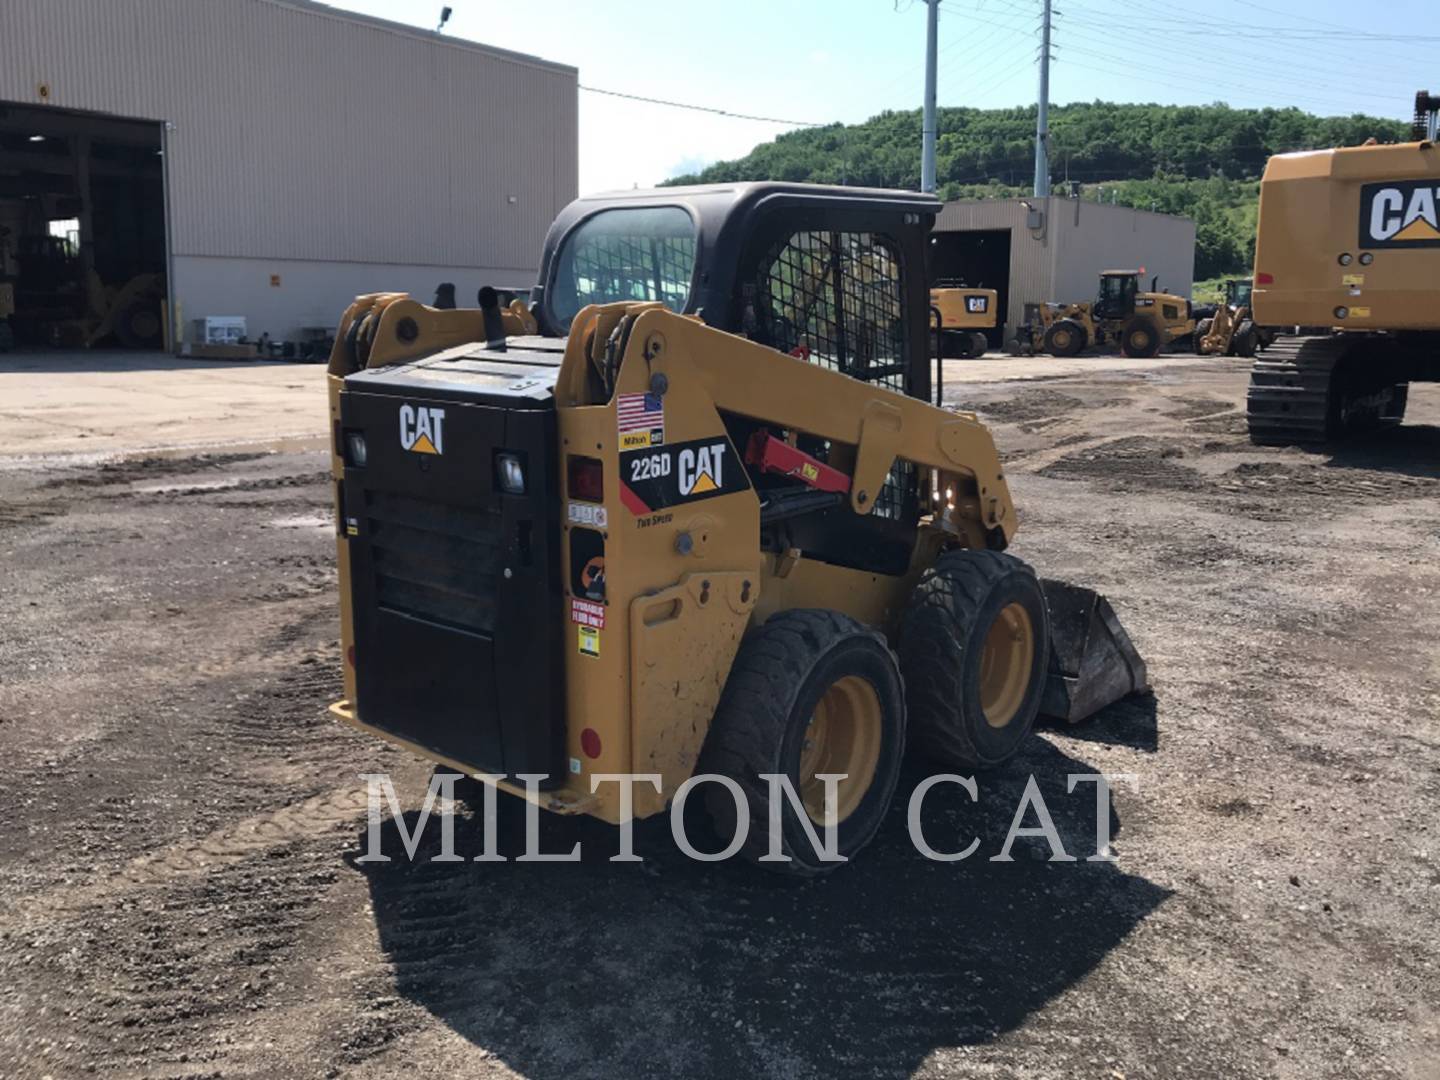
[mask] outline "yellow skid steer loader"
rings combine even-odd
[[[974,416],[933,406],[925,245],[940,203],[906,192],[761,183],[630,192],[573,202],[552,225],[529,305],[482,288],[476,309],[435,310],[398,293],[360,297],[343,315],[329,367],[346,693],[337,716],[448,767],[500,777],[499,788],[556,812],[623,820],[620,785],[593,782],[601,773],[654,776],[633,786],[635,818],[660,813],[694,774],[727,777],[745,793],[752,826],[741,854],[765,855],[772,797],[762,775],[788,777],[801,805],[777,798],[785,860],[761,865],[806,876],[832,869],[804,840],[814,826],[834,824],[841,858],[851,857],[873,837],[890,802],[907,742],[953,768],[997,767],[1017,752],[1041,710],[1072,721],[1146,684],[1145,668],[1108,605],[1089,590],[1043,585],[1029,566],[1005,552],[1019,523],[991,434]],[[738,814],[724,785],[703,785],[721,832]]]

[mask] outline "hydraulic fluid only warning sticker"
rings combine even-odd
[[[649,393],[631,393],[617,395],[617,425],[620,451],[662,446],[664,442],[664,409],[662,397]]]
[[[749,484],[743,465],[728,439],[722,436],[683,442],[653,449],[621,453],[621,499],[633,514],[640,516],[673,506],[721,495],[748,490]]]
[[[572,598],[571,605],[571,613],[572,621],[582,626],[588,626],[597,629],[603,629],[605,625],[605,615],[606,609],[604,604],[578,598]]]

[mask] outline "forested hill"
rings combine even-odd
[[[1319,117],[1294,109],[1235,109],[1224,105],[1178,106],[1094,102],[1051,107],[1052,177],[1058,193],[1066,179],[1080,182],[1088,197],[1192,216],[1197,222],[1196,278],[1247,272],[1252,248],[1257,181],[1270,154],[1291,150],[1358,144],[1373,136],[1383,142],[1406,138],[1407,122],[1367,116]],[[767,179],[918,189],[922,117],[918,110],[882,113],[861,124],[801,129],[781,136],[737,160],[716,163],[695,174],[671,178],[669,184]],[[945,199],[1027,193],[1032,182],[1035,107],[990,110],[941,108],[938,115],[937,190]]]

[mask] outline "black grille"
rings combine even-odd
[[[490,633],[495,626],[495,576],[498,571],[502,521],[498,512],[456,507],[397,494],[367,490],[365,497],[377,604],[382,608],[471,631]]]
[[[756,289],[755,339],[818,364],[903,394],[909,389],[901,262],[897,251],[881,237],[867,233],[810,231],[795,233],[774,247],[762,262]],[[899,521],[908,516],[916,494],[915,469],[908,462],[896,462],[876,500],[872,513]]]

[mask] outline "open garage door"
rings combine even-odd
[[[159,349],[165,345],[168,250],[164,192],[161,124],[0,102],[0,317],[0,348],[72,348],[87,347]]]
[[[1011,241],[1011,229],[934,232],[930,241],[930,276],[932,285],[949,285],[996,289],[997,295],[998,320],[996,327],[986,332],[991,348],[1003,347],[1005,327],[1004,322],[1009,302]]]

